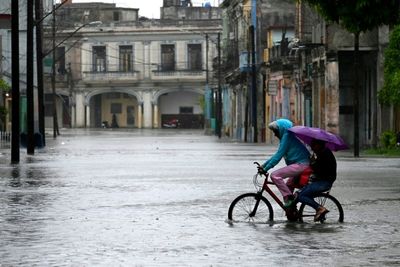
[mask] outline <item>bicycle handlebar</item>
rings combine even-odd
[[[262,168],[261,164],[257,162],[253,162],[253,164],[257,165],[257,167],[258,173],[262,174],[266,176],[269,174]]]
[[[261,189],[266,181],[267,181],[268,177],[268,172],[266,172],[258,162],[253,162],[253,164],[257,165],[257,173],[253,178],[253,183],[257,190],[259,190],[260,187]],[[262,182],[258,181],[258,177],[261,177],[259,176],[264,176],[265,178],[266,179]]]

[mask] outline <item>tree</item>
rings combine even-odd
[[[353,97],[354,111],[353,109],[354,119],[354,156],[359,157],[359,83],[359,42],[360,33],[370,30],[382,25],[394,25],[399,19],[400,9],[400,0],[313,0],[303,0],[311,6],[315,8],[322,17],[329,22],[337,23],[342,27],[354,35],[354,67],[355,73]]]
[[[0,91],[4,92],[8,92],[10,89],[10,87],[7,82],[0,78]]]
[[[2,124],[1,130],[5,130],[6,118],[8,111],[6,107],[2,105],[0,105],[0,120]],[[0,92],[3,96],[4,98],[5,93],[9,92],[10,91],[10,87],[7,82],[0,78]]]
[[[393,30],[391,34],[388,46],[385,50],[384,73],[384,83],[383,88],[378,92],[379,100],[382,104],[400,106],[400,25],[397,25]]]

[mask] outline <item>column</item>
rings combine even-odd
[[[326,95],[325,99],[326,103],[325,111],[325,129],[326,129],[334,133],[339,133],[339,73],[339,65],[337,61],[329,61],[326,63],[325,74],[325,88]]]
[[[157,103],[153,103],[153,128],[159,128],[159,123],[158,118],[159,116],[158,111],[158,107]]]
[[[73,104],[71,104],[71,110],[70,108],[71,114],[70,113],[71,118],[71,127],[74,128],[76,127],[76,107],[75,103]]]
[[[151,92],[147,92],[143,94],[143,101],[144,99],[143,106],[143,124],[144,128],[152,128],[152,105],[151,96]]]
[[[86,107],[86,127],[89,128],[90,126],[90,105],[88,104],[84,107]]]
[[[75,119],[76,117],[75,123],[75,127],[85,127],[85,98],[83,94],[81,93],[76,93],[75,96]]]
[[[143,127],[142,122],[143,112],[142,105],[143,107],[143,102],[139,102],[138,105],[137,112],[138,112],[137,116],[138,120],[137,126],[140,130]]]

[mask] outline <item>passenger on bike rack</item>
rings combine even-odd
[[[318,193],[321,192],[329,191],[333,184],[336,179],[337,171],[337,165],[336,160],[331,150],[325,146],[325,142],[317,139],[313,139],[311,143],[311,148],[315,154],[311,157],[311,161],[310,165],[313,171],[309,179],[309,184],[299,191],[297,198],[297,201],[301,202],[312,207],[316,210],[316,214],[313,221],[319,221],[329,210],[315,202],[313,197]]]
[[[269,129],[273,131],[275,135],[280,141],[279,147],[276,153],[269,159],[262,164],[262,168],[266,172],[279,163],[282,158],[284,158],[287,166],[279,169],[271,173],[270,177],[281,193],[285,203],[285,207],[289,207],[294,203],[293,188],[289,188],[283,179],[289,178],[287,184],[293,184],[293,179],[301,174],[309,165],[310,154],[305,146],[297,139],[293,133],[287,130],[293,126],[293,123],[287,119],[279,119],[268,124]]]

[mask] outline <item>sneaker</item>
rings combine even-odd
[[[319,207],[317,210],[316,215],[314,217],[314,222],[317,222],[318,221],[326,215],[329,211],[330,210],[328,210],[324,207]]]
[[[292,195],[288,196],[284,201],[284,207],[287,208],[291,207],[295,202],[295,197]]]

